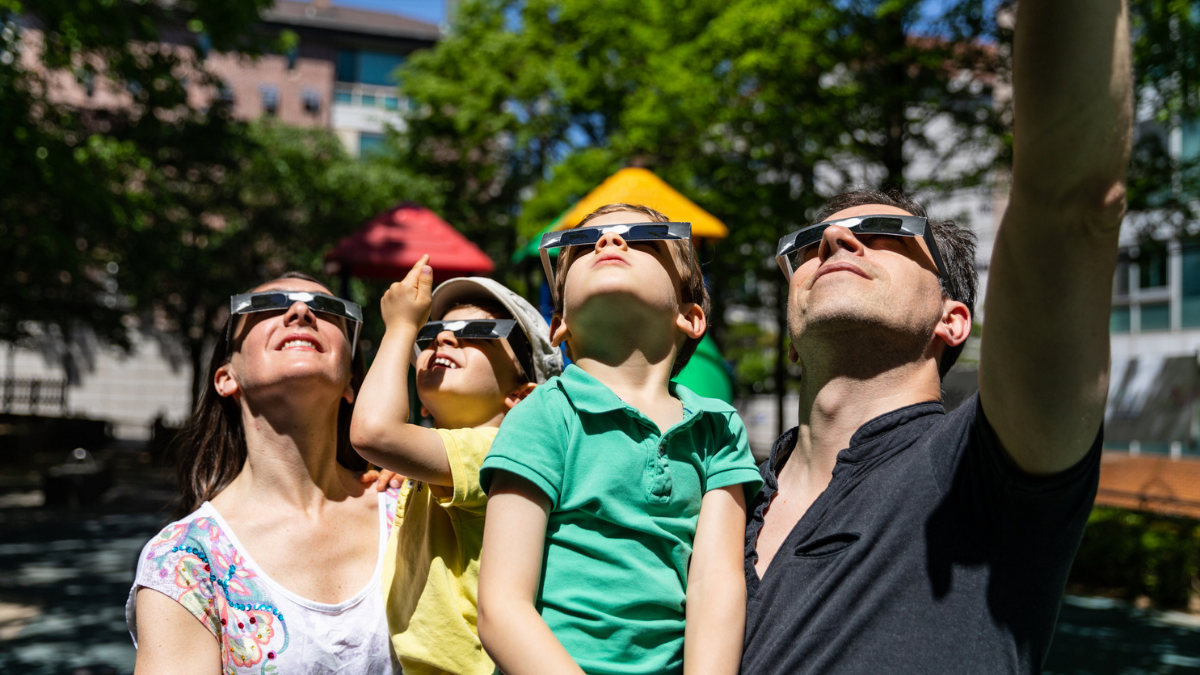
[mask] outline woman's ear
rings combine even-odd
[[[228,397],[232,396],[236,398],[238,393],[240,393],[240,387],[232,375],[231,370],[231,364],[227,363],[218,368],[214,376],[214,386],[217,393],[223,397]]]
[[[551,345],[556,348],[560,346],[568,337],[570,332],[561,315],[556,313],[552,318],[550,328],[550,337]]]
[[[677,317],[676,326],[690,339],[694,339],[702,337],[707,329],[707,324],[706,317],[702,308],[697,303],[687,303]]]
[[[507,394],[505,400],[505,405],[510,409],[529,395],[535,389],[536,385],[531,382],[526,382],[519,385]]]

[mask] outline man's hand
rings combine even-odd
[[[408,326],[418,330],[427,322],[430,313],[433,278],[433,269],[428,266],[429,256],[424,254],[402,280],[392,284],[381,300],[381,310],[385,328],[389,331],[398,329],[403,326]]]

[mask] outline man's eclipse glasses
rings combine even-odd
[[[926,217],[887,215],[868,215],[818,223],[789,234],[779,239],[776,260],[789,282],[794,272],[793,259],[797,261],[796,268],[809,247],[820,245],[824,232],[829,226],[836,225],[844,227],[856,235],[879,235],[901,237],[919,237],[925,241],[940,278],[948,278],[948,273],[935,241],[931,227]]]
[[[274,290],[235,295],[231,297],[230,304],[231,319],[228,325],[226,339],[231,340],[233,316],[268,311],[285,311],[297,302],[302,302],[313,312],[321,315],[328,320],[332,317],[339,317],[348,322],[344,330],[352,345],[352,357],[356,354],[357,341],[362,323],[362,308],[356,303],[329,295],[304,291],[290,291]],[[350,330],[349,323],[353,323],[353,330]]]
[[[682,240],[688,242],[688,260],[692,261],[691,242],[691,222],[650,222],[648,223],[618,224],[561,230],[544,234],[538,249],[554,303],[557,307],[560,301],[557,295],[555,273],[555,268],[549,256],[549,251],[558,248],[581,246],[593,246],[607,233],[616,233],[627,243],[637,242]]]

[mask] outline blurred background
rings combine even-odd
[[[938,217],[968,223],[979,239],[977,266],[985,289],[992,242],[1005,206],[1011,149],[1010,45],[1015,4],[990,0],[164,0],[0,0],[0,262],[0,445],[0,671],[7,673],[130,673],[134,656],[123,615],[138,549],[169,519],[175,496],[171,439],[191,407],[230,296],[289,269],[317,275],[368,313],[362,344],[369,361],[379,337],[378,297],[421,253],[430,252],[439,279],[470,274],[493,275],[544,308],[548,299],[535,245],[541,232],[570,226],[605,201],[640,201],[695,224],[696,246],[713,299],[709,336],[682,378],[695,388],[736,403],[760,458],[797,415],[783,310],[787,289],[772,257],[779,237],[806,224],[826,197],[855,184],[915,191]],[[1134,28],[1136,140],[1111,319],[1113,370],[1099,499],[1074,566],[1047,673],[1200,673],[1200,7],[1187,0],[1130,0]],[[968,349],[944,384],[948,408],[975,391],[979,334],[987,318],[980,307]]]

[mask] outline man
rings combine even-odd
[[[1129,151],[1132,110],[1128,22],[1123,0],[1021,0],[1016,27],[1014,164],[1011,200],[994,245],[977,395],[948,416],[940,405],[940,377],[952,364],[970,332],[974,289],[971,237],[951,224],[925,222],[920,207],[903,198],[862,191],[837,198],[817,221],[821,227],[784,237],[781,263],[791,274],[788,305],[792,355],[801,365],[799,426],[780,437],[762,471],[766,484],[751,512],[747,535],[748,612],[742,673],[1036,673],[1046,656],[1067,574],[1095,495],[1108,371],[1110,295],[1124,205],[1123,176]]]

